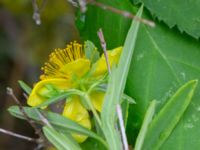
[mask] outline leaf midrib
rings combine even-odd
[[[147,34],[152,42],[152,43],[154,47],[156,51],[157,49],[158,54],[160,54],[161,58],[163,58],[164,61],[168,66],[171,72],[175,78],[179,85],[181,85],[181,82],[174,70],[172,65],[170,63],[168,59],[164,53],[163,53],[154,39],[149,32],[147,28],[147,27],[144,26],[144,28]]]

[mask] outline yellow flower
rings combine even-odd
[[[87,77],[86,81],[94,81],[94,79],[106,74],[107,72],[107,68],[106,61],[103,55],[93,64],[91,64],[91,60],[87,59],[84,53],[82,45],[75,42],[68,44],[65,49],[57,49],[52,53],[50,55],[49,60],[42,69],[44,73],[40,77],[41,81],[38,82],[34,87],[28,99],[27,103],[31,106],[35,106],[39,105],[50,98],[57,95],[61,92],[66,91],[69,89],[74,88],[80,89],[84,85],[80,85],[80,81],[84,80],[84,76],[91,71],[90,77]],[[63,112],[63,116],[64,116],[72,120],[89,129],[91,129],[91,123],[89,117],[88,111],[81,102],[81,101],[79,96],[70,96],[67,100]],[[104,92],[96,91],[91,91],[89,96],[94,107],[94,108],[100,112],[101,110],[104,98]],[[122,47],[117,48],[112,50],[113,51],[108,51],[108,56],[111,67],[118,62],[121,53]],[[88,137],[81,135],[75,133],[71,135],[80,143],[84,141]],[[88,86],[88,84],[85,87],[87,91]]]

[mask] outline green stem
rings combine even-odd
[[[93,104],[92,104],[90,99],[87,93],[84,93],[83,97],[86,101],[88,105],[93,113],[95,118],[96,118],[97,122],[101,128],[101,124],[102,124],[99,116],[97,112],[93,106]]]
[[[104,82],[105,80],[105,76],[99,80],[90,86],[90,87],[87,92],[88,94],[95,88],[100,84]]]

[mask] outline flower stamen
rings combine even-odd
[[[65,49],[55,49],[49,56],[49,61],[44,64],[44,65],[45,66],[40,69],[43,70],[44,74],[40,76],[41,79],[54,78],[68,78],[68,75],[64,72],[61,71],[64,66],[69,63],[78,59],[86,57],[85,56],[84,57],[83,46],[75,41],[72,44],[72,42],[68,45],[67,45]]]

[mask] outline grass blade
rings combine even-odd
[[[44,126],[43,129],[43,131],[48,140],[59,150],[81,150],[81,149],[77,142],[71,137],[58,132],[54,129],[50,127],[46,126]]]
[[[116,105],[119,104],[124,90],[128,73],[130,64],[131,62],[132,56],[134,49],[138,31],[140,22],[134,21],[133,22],[128,33],[123,50],[118,67],[116,69],[114,66],[110,75],[108,86],[108,89],[106,93],[105,100],[103,106],[101,115],[102,119],[102,122],[104,133],[110,149],[114,150],[118,150],[122,149],[122,144],[120,140],[120,136],[118,132],[115,128],[115,119]],[[143,9],[143,7],[141,7],[137,13],[137,17],[141,17]]]
[[[65,92],[61,93],[58,95],[47,100],[41,104],[40,105],[33,107],[36,108],[41,108],[57,102],[64,99],[69,96],[72,95],[81,95],[83,94],[79,92],[81,91],[74,89],[70,89]]]
[[[154,149],[159,149],[160,147],[170,135],[172,131],[178,123],[190,103],[197,85],[198,81],[196,80],[191,80],[178,89],[176,93],[171,97],[160,111],[152,121],[147,132],[144,143],[143,148],[143,149],[147,150]]]
[[[150,123],[152,120],[153,116],[155,112],[156,100],[153,100],[150,104],[146,112],[143,123],[137,138],[136,141],[135,148],[133,149],[137,150],[141,150],[145,137],[146,133],[148,129],[148,127]]]

